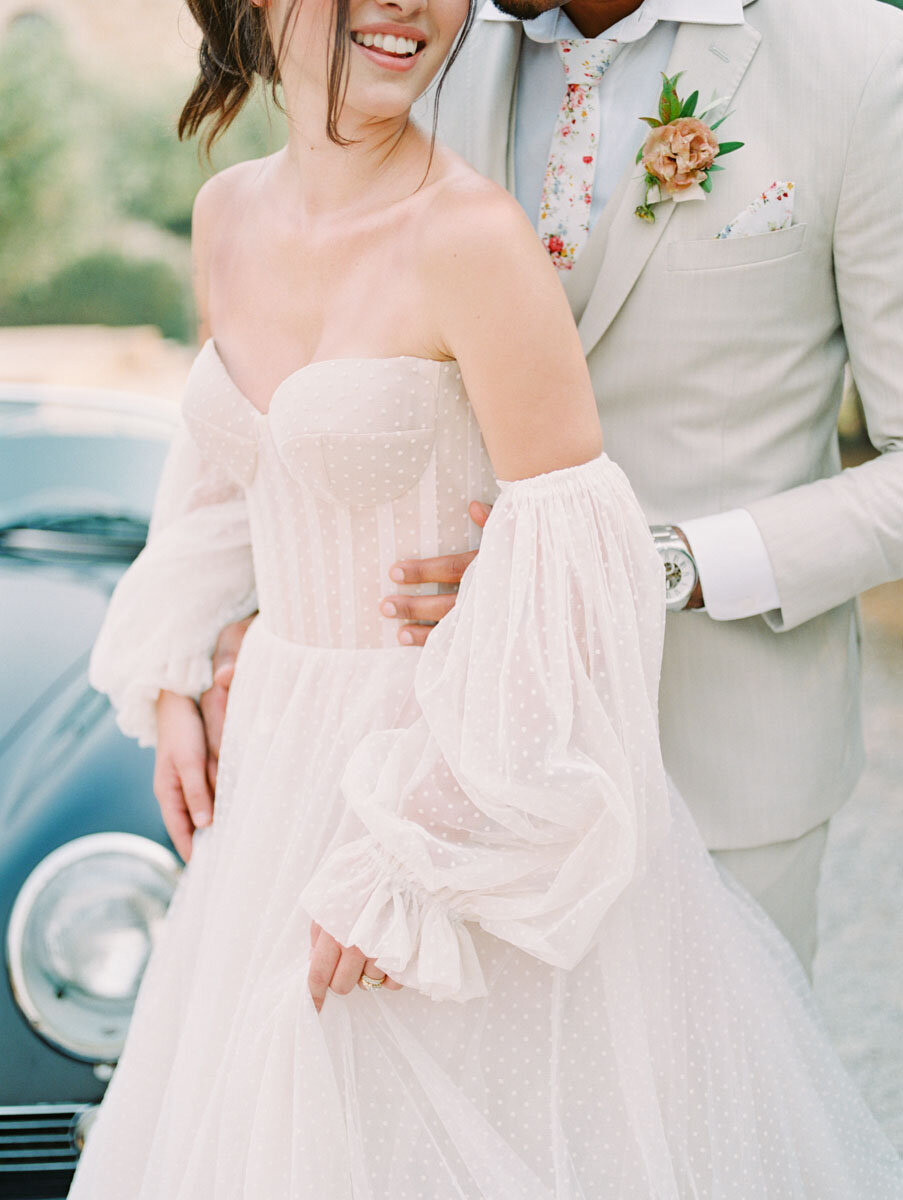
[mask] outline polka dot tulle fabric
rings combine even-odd
[[[496,481],[456,365],[411,358],[319,362],[282,381],[265,414],[249,404],[208,341],[195,361],[183,398],[184,427],[167,462],[148,546],[119,583],[91,660],[91,681],[112,697],[122,728],[148,745],[155,740],[153,698],[160,686],[195,695],[210,682],[209,655],[221,624],[260,606],[239,655],[224,731],[213,825],[200,831],[142,983],[132,1029],[69,1195],[75,1200],[668,1200],[880,1200],[903,1197],[902,1166],[834,1056],[793,953],[758,907],[712,863],[661,764],[656,731],[656,699],[663,624],[661,568],[628,481],[608,457],[517,482]],[[422,648],[398,646],[395,624],[377,611],[394,560],[474,548],[480,535],[466,513],[470,498],[496,501],[455,606]],[[306,989],[311,918],[347,944],[357,944],[405,988],[329,996],[319,1016]]]

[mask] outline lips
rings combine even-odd
[[[351,40],[368,58],[382,66],[396,70],[408,69],[426,45],[426,38],[420,31],[410,27],[383,27],[351,31]]]

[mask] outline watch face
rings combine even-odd
[[[669,607],[677,608],[683,606],[688,600],[696,584],[696,573],[693,561],[689,554],[677,549],[669,549],[663,556],[666,584],[666,602]]]

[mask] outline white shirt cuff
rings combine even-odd
[[[780,608],[780,601],[773,569],[761,534],[750,512],[741,508],[706,517],[676,522],[688,540],[699,572],[706,612],[714,620],[736,620],[762,614]]]

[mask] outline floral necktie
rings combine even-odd
[[[565,40],[557,42],[567,81],[567,89],[552,139],[549,159],[544,179],[539,218],[539,233],[556,267],[562,270],[571,270],[588,237],[590,224],[590,210],[600,126],[598,85],[620,48],[618,41],[598,38],[583,40]]]

